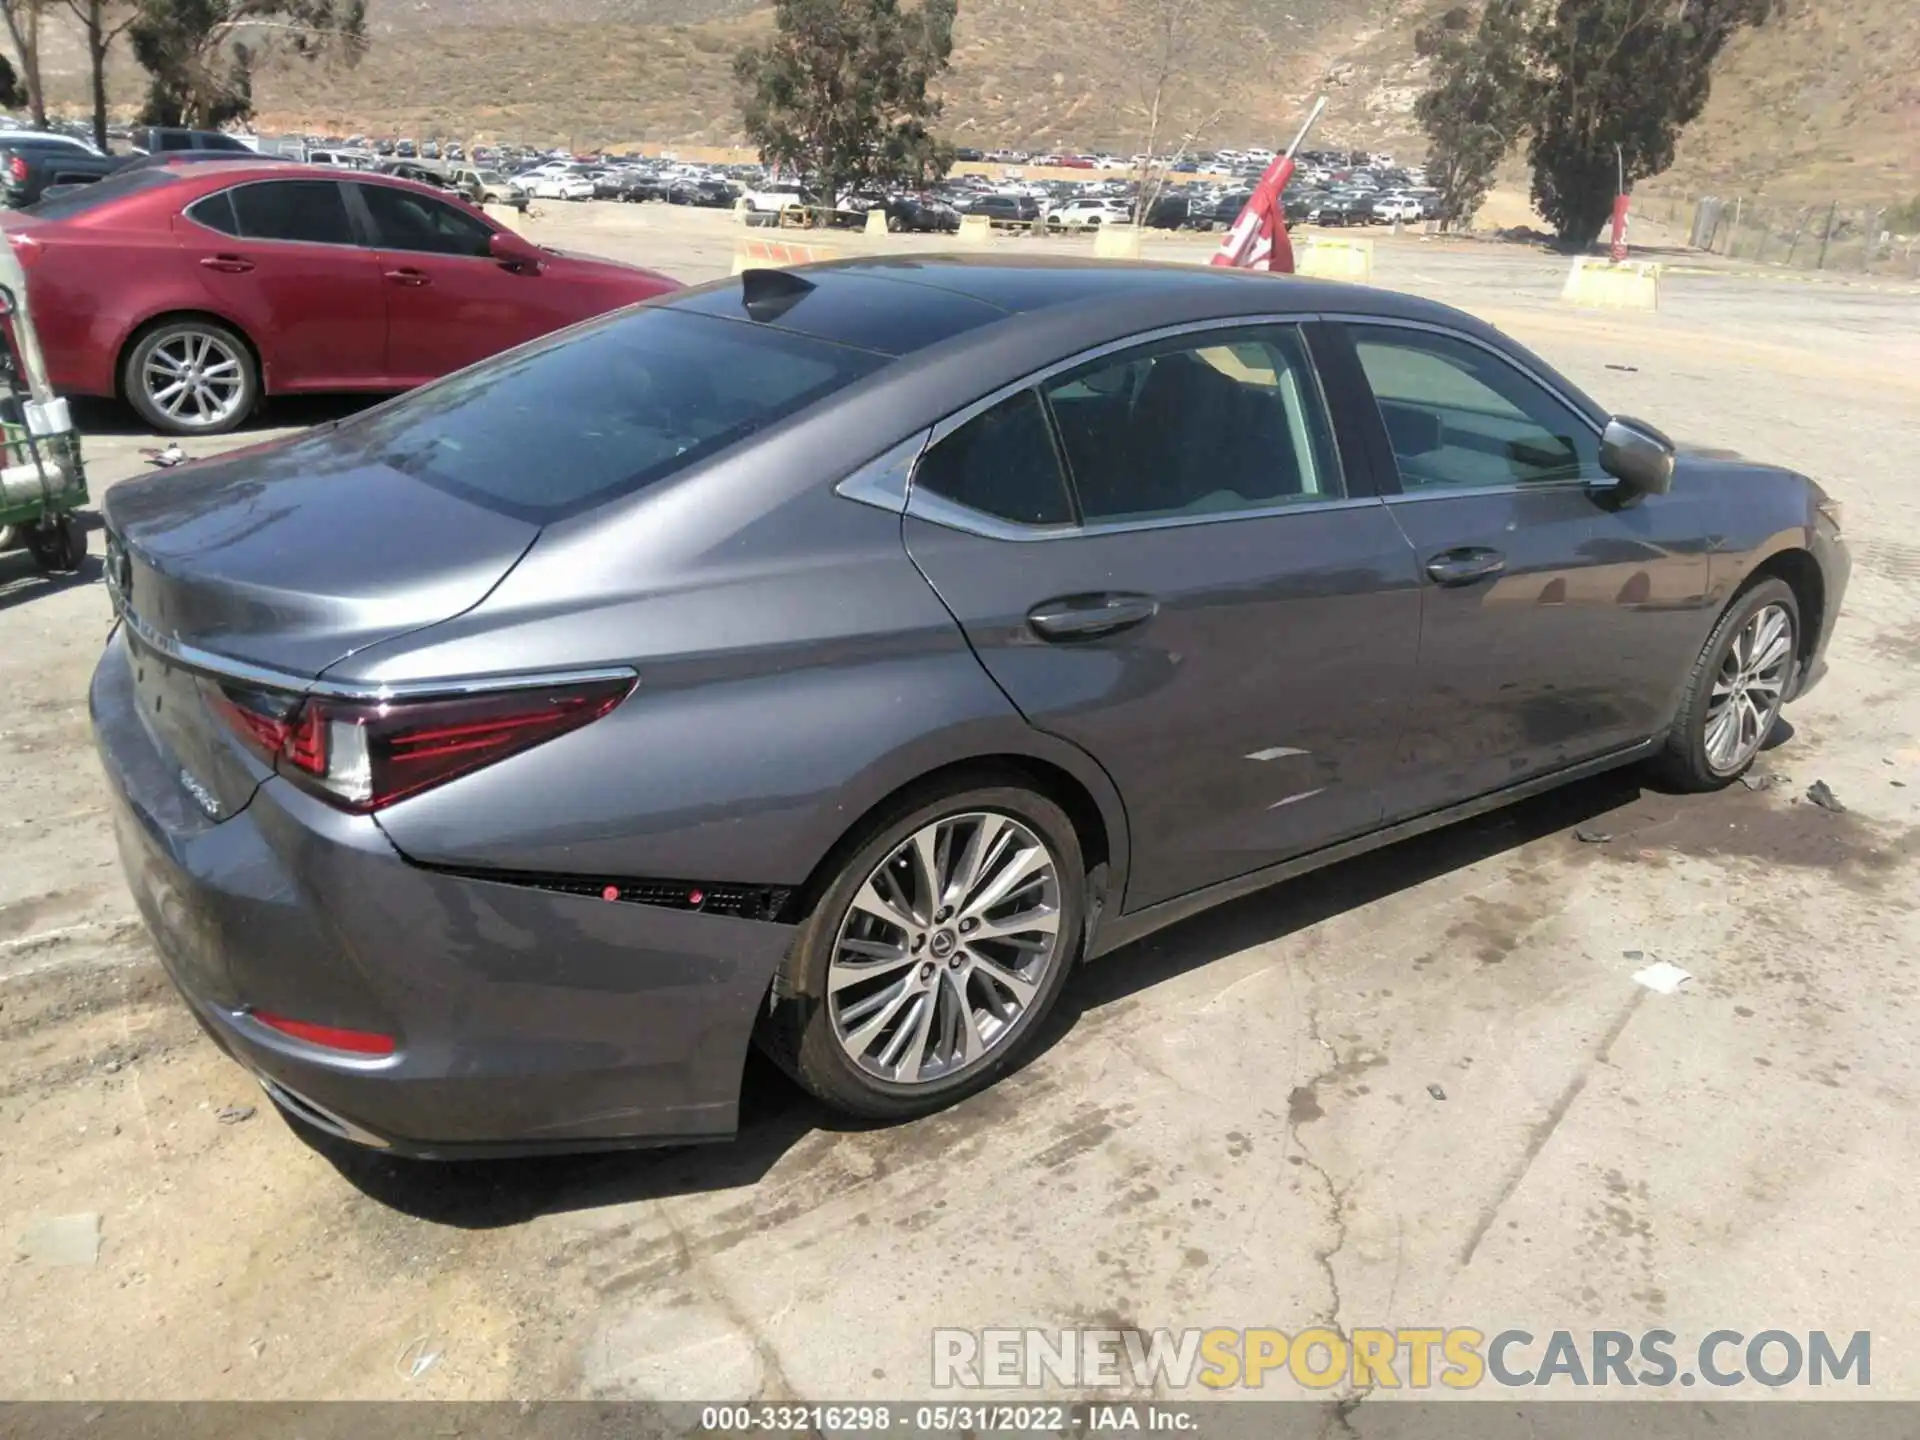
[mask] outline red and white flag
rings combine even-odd
[[[1295,268],[1293,250],[1285,223],[1283,194],[1295,171],[1295,155],[1328,103],[1324,96],[1320,98],[1290,148],[1268,166],[1210,263],[1216,266],[1265,270],[1275,273],[1293,273]]]

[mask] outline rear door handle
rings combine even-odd
[[[1058,598],[1036,606],[1027,615],[1029,627],[1044,641],[1070,641],[1096,638],[1117,633],[1146,622],[1158,612],[1158,602],[1151,597],[1131,594],[1096,594]]]
[[[248,273],[255,269],[255,263],[243,257],[227,254],[219,254],[203,258],[198,262],[202,267],[223,273],[236,274]]]
[[[430,277],[422,271],[408,267],[403,267],[385,272],[385,278],[399,284],[417,287],[429,285],[431,281]]]
[[[1464,586],[1503,573],[1505,566],[1505,557],[1501,552],[1483,547],[1461,547],[1443,552],[1431,558],[1426,565],[1427,575],[1440,586]]]

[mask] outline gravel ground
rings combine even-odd
[[[1481,1329],[1872,1330],[1874,1397],[1920,1395],[1911,1234],[1920,1222],[1914,875],[1920,847],[1920,492],[1910,466],[1920,413],[1920,307],[1912,290],[1752,277],[1726,268],[1669,274],[1660,314],[1593,317],[1556,300],[1563,263],[1522,248],[1381,238],[1375,280],[1476,309],[1533,345],[1602,400],[1695,440],[1802,467],[1844,500],[1856,568],[1825,685],[1790,711],[1791,733],[1760,762],[1776,788],[1675,800],[1616,775],[1318,874],[1167,931],[1081,974],[1045,1054],[996,1090],[915,1126],[847,1128],[755,1063],[739,1142],[693,1150],[433,1169],[308,1148],[195,1029],[155,964],[119,876],[85,718],[84,689],[110,614],[96,563],[71,583],[48,583],[16,551],[0,562],[0,1238],[0,1396],[58,1398],[894,1397],[927,1393],[933,1326],[1473,1325]],[[654,263],[689,280],[725,273],[739,233],[724,215],[651,207],[555,206],[532,226],[541,239]],[[141,470],[143,438],[117,409],[86,407],[95,492]],[[240,444],[342,413],[339,402],[275,405]],[[1652,958],[1693,972],[1680,995],[1655,995],[1628,978]],[[1801,798],[1824,779],[1848,807],[1832,814]],[[1204,247],[1175,240],[1148,250],[1199,259]],[[1575,826],[1611,833],[1609,845],[1576,843]]]

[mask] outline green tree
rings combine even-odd
[[[1534,203],[1567,244],[1583,246],[1592,241],[1609,218],[1623,169],[1627,185],[1670,168],[1680,132],[1700,114],[1709,98],[1712,69],[1727,42],[1739,28],[1764,21],[1774,0],[1559,0],[1537,12],[1527,43],[1529,66],[1535,75],[1529,152]]]
[[[1521,45],[1526,0],[1491,0],[1477,21],[1467,6],[1455,6],[1415,31],[1415,51],[1433,61],[1435,82],[1416,102],[1415,115],[1432,144],[1427,177],[1439,192],[1439,218],[1443,228],[1465,225],[1480,208],[1498,167],[1513,145],[1524,116],[1527,85]]]
[[[776,33],[766,45],[743,48],[733,63],[744,127],[765,161],[793,168],[811,179],[829,205],[861,183],[921,183],[946,172],[953,155],[928,129],[942,107],[927,91],[949,65],[956,0],[924,0],[916,10],[902,11],[897,0],[775,0]]]
[[[1610,214],[1618,185],[1661,173],[1672,164],[1679,134],[1702,112],[1710,92],[1712,69],[1737,30],[1766,20],[1778,0],[1489,0],[1477,23],[1454,12],[1422,30],[1434,62],[1432,83],[1417,105],[1440,171],[1477,204],[1496,168],[1523,136],[1527,139],[1534,202],[1566,245],[1591,244]]]
[[[152,78],[142,117],[146,123],[211,127],[252,115],[252,80],[258,65],[270,56],[283,55],[307,62],[330,57],[354,64],[366,50],[365,0],[140,0],[129,32],[136,57]]]

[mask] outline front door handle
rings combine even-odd
[[[255,269],[255,263],[243,257],[229,254],[219,254],[203,258],[198,262],[202,267],[223,273],[236,274],[248,273]]]
[[[1049,641],[1071,641],[1097,638],[1117,633],[1146,622],[1158,612],[1158,602],[1151,597],[1132,594],[1095,594],[1066,597],[1045,602],[1033,608],[1028,615],[1028,625],[1041,639]]]
[[[430,277],[420,270],[408,267],[403,267],[385,272],[385,278],[395,283],[417,287],[426,286],[431,283]]]
[[[1461,547],[1440,553],[1429,560],[1426,566],[1427,575],[1440,586],[1464,586],[1503,573],[1506,561],[1501,552],[1483,547]]]

